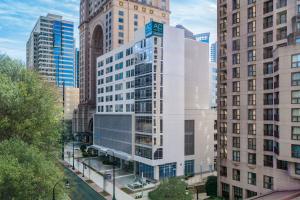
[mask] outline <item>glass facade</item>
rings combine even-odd
[[[176,163],[167,163],[169,164],[160,165],[159,168],[159,179],[163,179],[173,177],[177,176],[176,175]]]
[[[152,179],[154,179],[154,167],[143,163],[137,162],[136,163],[137,175]]]
[[[53,56],[55,71],[55,81],[57,86],[61,86],[65,85],[67,87],[76,87],[75,79],[76,75],[75,65],[74,60],[74,47],[73,28],[73,24],[57,20],[53,22]]]

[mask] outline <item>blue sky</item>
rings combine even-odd
[[[78,26],[79,14],[79,4],[80,0],[0,0],[0,53],[4,53],[10,56],[21,60],[25,62],[26,56],[26,43],[31,31],[34,26],[36,21],[40,15],[45,15],[48,13],[62,15],[65,19],[74,21],[76,27]],[[183,25],[195,33],[211,32],[212,36],[212,40],[216,40],[216,12],[217,8],[216,3],[217,0],[171,0],[171,25],[181,24]],[[78,38],[78,30],[76,30],[75,37]]]

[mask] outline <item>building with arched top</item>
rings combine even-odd
[[[79,79],[80,95],[80,103],[77,111],[74,117],[77,118],[74,132],[92,132],[92,121],[96,106],[96,58],[101,55],[110,51],[130,41],[134,38],[135,32],[138,28],[142,27],[148,22],[152,20],[166,24],[169,24],[169,0],[87,0],[80,0],[80,23],[79,27],[80,33],[80,54],[79,58],[80,62]]]

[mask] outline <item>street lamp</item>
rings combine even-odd
[[[74,150],[74,143],[75,137],[76,136],[72,135],[73,141],[73,156],[72,154],[73,158],[72,169],[75,170],[74,161],[74,153],[75,155]]]
[[[65,179],[60,179],[62,180],[57,181],[54,186],[52,190],[52,197],[53,195],[52,200],[53,200],[57,199],[55,197],[55,189],[56,187],[59,183],[60,182]],[[68,180],[67,179],[65,184],[66,188],[69,188],[70,186],[70,184]]]
[[[115,193],[115,156],[114,151],[108,150],[106,152],[106,157],[108,155],[108,151],[112,152],[113,156],[113,196],[112,200],[116,200]]]

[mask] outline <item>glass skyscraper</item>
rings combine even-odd
[[[69,21],[63,20],[61,16],[50,14],[49,13],[46,17],[42,16],[39,18],[33,30],[27,43],[27,67],[38,71],[43,79],[60,87],[64,85],[67,87],[78,87],[76,83],[76,76],[75,60],[74,37],[74,26],[73,22]]]

